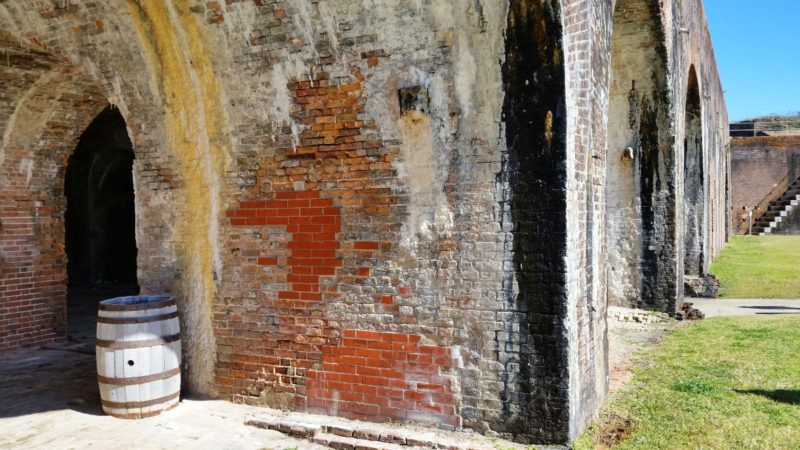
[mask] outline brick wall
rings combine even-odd
[[[603,1],[511,2],[472,2],[462,9],[447,1],[351,0],[136,1],[74,2],[42,10],[36,2],[21,0],[22,7],[0,11],[0,27],[41,48],[46,64],[67,63],[83,72],[63,81],[64,90],[80,99],[90,90],[79,80],[90,79],[124,117],[134,146],[139,283],[144,293],[173,293],[180,301],[186,390],[244,402],[377,420],[416,421],[445,428],[466,427],[533,442],[569,442],[595,414],[606,392],[605,312],[608,268],[606,194],[610,56],[613,10]],[[700,2],[666,2],[661,10],[666,64],[672,74],[688,74],[691,63],[699,67],[701,91],[713,98],[705,116],[708,186],[725,171],[715,130],[727,122]],[[682,211],[680,179],[662,193],[661,221],[654,222],[665,248],[676,248],[683,235],[676,211]],[[92,117],[71,106],[69,119],[53,114],[52,130],[68,130],[48,154],[64,164],[76,136]],[[666,308],[678,297],[680,254],[667,252],[655,265]],[[682,139],[685,79],[676,75],[669,86],[670,135]],[[0,125],[5,131],[18,114],[43,115],[22,101],[22,90],[0,97]],[[63,207],[60,178],[35,174],[53,218]],[[721,245],[716,221],[723,194],[709,187],[709,256]],[[58,260],[64,242],[54,218],[44,241],[32,245],[44,256]],[[39,67],[28,71],[0,70],[31,85],[50,69]],[[63,273],[49,299],[63,306]],[[683,173],[682,159],[664,158],[673,173]],[[400,91],[420,94],[401,110]],[[683,41],[675,17],[695,31]],[[19,161],[8,162],[3,171],[19,170]],[[18,148],[32,152],[36,144],[21,143]],[[670,141],[667,154],[680,154]]]
[[[773,188],[790,178],[795,179],[800,176],[800,136],[786,136],[784,137],[758,137],[733,139],[731,143],[731,176],[732,198],[732,219],[735,230],[739,233],[747,233],[747,218],[743,213],[742,207],[754,208],[764,201],[769,202],[777,199],[783,192]],[[754,219],[758,217],[764,211],[756,211]]]
[[[0,68],[0,76],[3,86],[0,102],[2,109],[0,125],[5,132],[0,157],[0,294],[0,349],[43,344],[64,336],[66,328],[66,257],[64,249],[64,173],[68,149],[76,145],[81,132],[103,107],[100,94],[92,84],[45,52],[12,47],[9,51],[9,63]],[[22,108],[13,108],[21,103]]]

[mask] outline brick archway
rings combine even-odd
[[[703,276],[706,272],[704,251],[706,211],[704,168],[704,151],[701,94],[695,67],[691,65],[688,77],[685,112],[685,136],[683,145],[684,157],[684,209],[682,217],[684,221],[684,244],[683,275],[691,277]]]
[[[20,52],[9,51],[9,63],[0,68],[6,82],[0,106],[4,113],[0,118],[3,139],[0,163],[0,210],[2,214],[0,230],[0,296],[4,300],[0,305],[0,349],[44,344],[63,337],[66,329],[66,258],[64,244],[64,218],[65,200],[63,191],[66,162],[76,145],[81,133],[107,102],[93,81],[48,53],[20,47],[13,43],[5,43],[13,48],[20,48]]]
[[[609,303],[616,306],[643,307],[673,310],[676,292],[675,253],[671,244],[675,231],[674,211],[675,207],[674,176],[672,172],[675,162],[672,147],[670,112],[667,84],[667,61],[659,2],[650,0],[617,0],[613,18],[607,161],[607,226],[609,289]]]

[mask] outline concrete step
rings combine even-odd
[[[772,206],[787,207],[785,206],[795,205],[797,204],[797,200],[793,198],[789,199],[780,199],[772,204],[774,205]]]
[[[788,215],[788,212],[786,208],[779,210],[766,211],[762,217],[762,219],[767,219],[772,220],[776,217],[784,217]]]
[[[790,189],[786,191],[783,195],[786,196],[792,196],[796,197],[799,193],[800,195],[800,188],[796,188],[790,187]]]

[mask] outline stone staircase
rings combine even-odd
[[[753,224],[752,231],[752,235],[766,235],[771,233],[780,227],[782,221],[792,210],[800,204],[800,178],[797,178],[781,196],[779,199],[770,204],[767,211]]]

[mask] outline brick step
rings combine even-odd
[[[395,429],[387,429],[377,424],[365,424],[356,422],[348,424],[327,425],[310,422],[286,419],[273,419],[250,419],[245,422],[246,425],[280,432],[296,438],[305,439],[314,443],[336,449],[361,450],[389,449],[394,450],[403,450],[416,448],[450,450],[487,450],[494,449],[493,445],[477,445],[473,443],[459,443],[445,437],[438,436],[431,432],[413,432]]]
[[[341,436],[325,433],[319,433],[308,439],[313,443],[320,445],[326,446],[333,449],[342,450],[400,450],[409,448],[396,444],[392,444]]]

